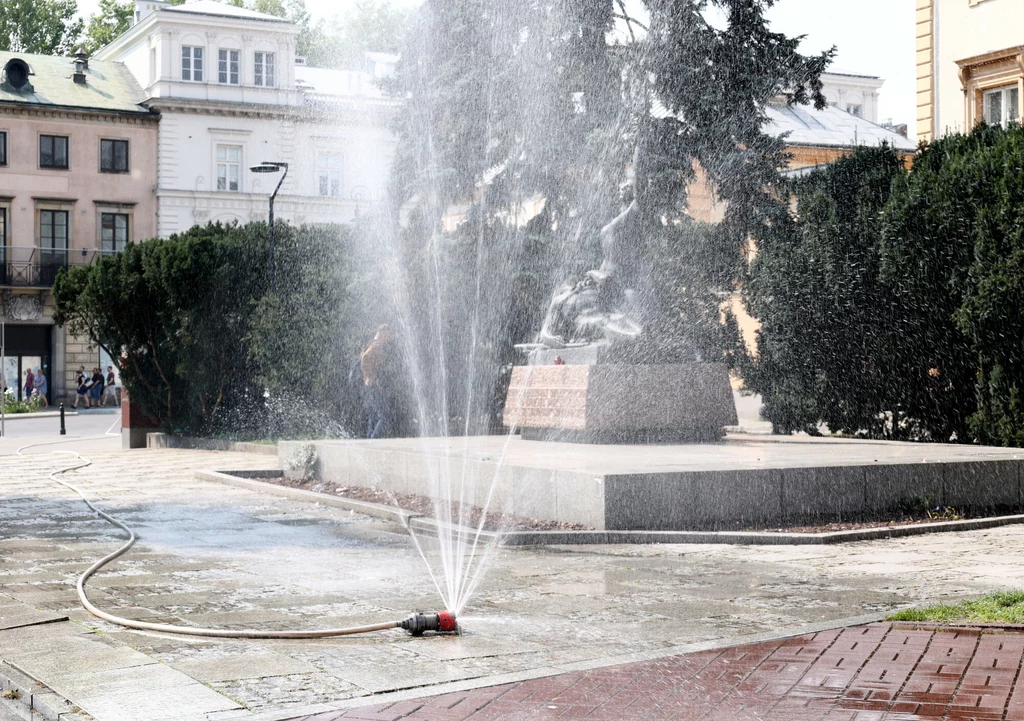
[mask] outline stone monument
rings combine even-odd
[[[721,439],[724,427],[738,423],[727,367],[722,363],[704,361],[686,338],[669,337],[659,319],[664,317],[652,279],[647,241],[657,217],[648,199],[652,175],[639,146],[634,155],[631,176],[622,188],[622,211],[601,230],[602,266],[558,287],[554,294],[536,343],[520,346],[527,354],[527,365],[514,368],[504,410],[504,425],[521,429],[524,438],[603,443],[704,442]]]

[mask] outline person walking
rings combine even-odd
[[[94,407],[99,407],[101,403],[104,383],[103,375],[98,367],[94,367],[91,379],[89,390],[90,405]]]
[[[80,401],[85,398],[86,407],[88,407],[88,399],[87,395],[89,383],[89,376],[86,375],[84,367],[81,365],[76,377],[76,394],[73,405],[73,408],[77,409]]]
[[[30,367],[25,373],[24,388],[23,386],[24,393],[23,400],[29,400],[34,392],[34,385],[35,375]]]
[[[118,406],[118,401],[116,387],[116,376],[113,369],[113,366],[108,366],[104,390],[103,400],[101,405],[105,407],[108,398],[112,398],[114,407]]]
[[[33,397],[41,397],[44,407],[48,407],[48,400],[47,396],[48,392],[48,386],[46,377],[43,373],[42,369],[38,368],[36,371],[33,383]]]
[[[372,439],[381,438],[389,425],[391,413],[386,391],[382,383],[382,369],[388,357],[388,347],[391,341],[388,325],[380,325],[368,348],[362,353],[360,363],[364,384],[363,395],[364,409],[367,415],[367,438]]]

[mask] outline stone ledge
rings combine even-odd
[[[646,531],[642,530],[582,531],[511,531],[503,533],[484,531],[479,534],[480,541],[499,542],[506,546],[597,545],[640,544],[717,544],[740,545],[828,545],[941,533],[980,530],[1024,523],[1024,515],[995,517],[923,524],[910,524],[824,533],[700,531]],[[449,525],[428,516],[386,505],[341,498],[318,492],[292,488],[220,471],[199,471],[195,474],[198,479],[218,482],[300,501],[312,502],[353,511],[373,517],[400,522],[404,528],[434,533],[443,525]],[[476,535],[476,529],[464,529],[469,536]]]
[[[7,661],[0,659],[0,694],[11,694],[14,698],[0,700],[0,704],[5,705],[29,721],[40,719],[47,721],[93,721],[93,717],[83,712],[68,700],[56,693],[46,686]]]
[[[170,448],[252,453],[256,454],[278,456],[278,450],[276,445],[232,441],[184,436],[178,436],[160,432],[147,432],[146,447],[166,449]]]

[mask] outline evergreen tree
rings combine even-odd
[[[783,201],[757,235],[757,252],[743,290],[747,309],[761,321],[756,355],[742,363],[747,388],[762,395],[765,415],[778,433],[804,430],[815,433],[819,423],[825,422],[832,431],[880,437],[905,437],[911,433],[900,385],[901,371],[893,362],[898,307],[889,288],[883,283],[881,264],[881,212],[889,198],[892,181],[903,173],[899,157],[891,148],[862,149],[779,190]]]

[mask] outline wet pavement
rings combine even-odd
[[[397,630],[355,637],[307,641],[204,639],[129,630],[92,618],[79,605],[73,585],[88,563],[120,546],[119,533],[90,513],[72,493],[47,479],[70,458],[38,450],[32,457],[0,456],[0,673],[6,663],[39,680],[100,721],[131,719],[279,719],[408,700],[426,693],[467,690],[601,668],[820,630],[914,604],[958,600],[997,589],[1024,587],[1024,528],[1017,527],[860,543],[842,547],[607,546],[503,549],[493,557],[488,575],[461,618],[464,637],[413,638]],[[93,453],[94,465],[67,475],[69,480],[138,532],[141,540],[128,555],[90,581],[91,598],[102,609],[130,617],[171,623],[236,628],[309,629],[398,620],[412,610],[437,608],[438,595],[424,562],[400,527],[349,512],[195,479],[197,469],[266,469],[273,457],[198,451],[146,450]],[[427,547],[427,557],[438,567],[435,551]]]
[[[353,710],[302,717],[301,721],[336,721],[343,719],[386,721],[540,721],[551,719],[694,721],[1016,721],[1024,720],[1024,684],[1018,684],[1024,652],[1024,633],[959,629],[926,629],[880,623],[764,643],[655,660]]]

